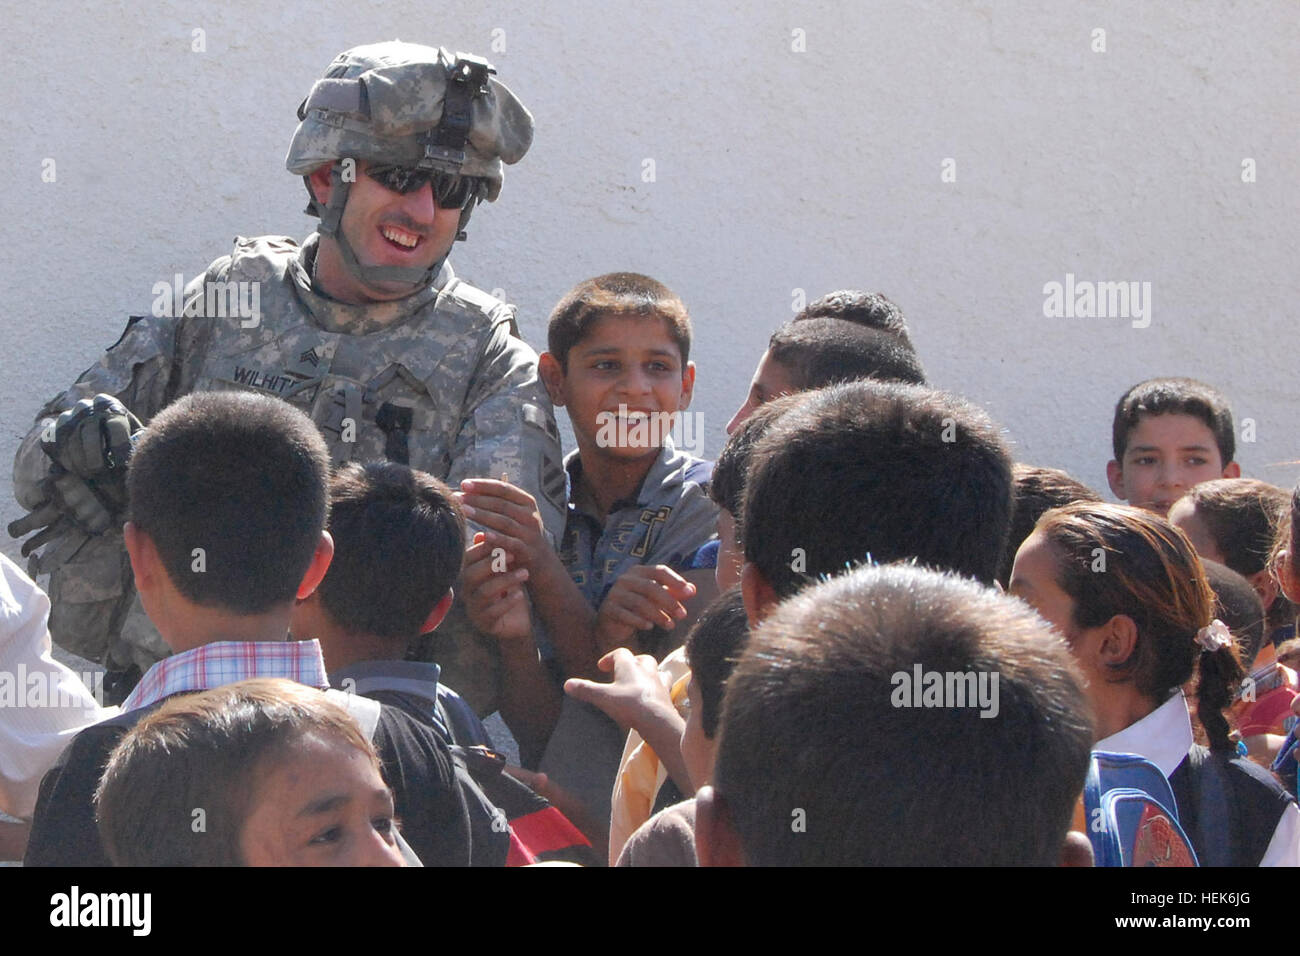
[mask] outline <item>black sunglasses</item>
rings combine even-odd
[[[431,182],[433,186],[433,193],[436,204],[442,209],[463,209],[480,194],[484,181],[479,177],[465,176],[438,171],[392,165],[372,164],[365,171],[370,178],[391,191],[407,194],[420,189]]]

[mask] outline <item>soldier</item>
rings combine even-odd
[[[286,161],[288,172],[304,177],[318,230],[301,245],[286,237],[244,238],[186,287],[180,311],[160,295],[150,316],[132,316],[120,339],[74,385],[46,404],[15,458],[15,495],[32,513],[10,525],[14,537],[44,528],[24,544],[24,555],[45,544],[31,571],[50,574],[51,632],[60,646],[107,666],[106,694],[120,698],[148,666],[168,653],[136,599],[120,530],[128,436],[171,401],[194,390],[241,389],[269,392],[304,409],[322,429],[335,463],[387,458],[431,473],[454,485],[467,476],[505,477],[534,494],[553,540],[562,533],[565,482],[552,406],[537,376],[537,355],[518,335],[513,307],[457,279],[446,259],[478,202],[498,198],[505,164],[518,162],[532,143],[532,117],[484,59],[416,44],[388,41],[340,53],[303,102]],[[438,632],[444,674],[481,714],[495,709],[499,671],[495,644],[474,632],[462,614],[453,614]],[[249,548],[275,547],[275,541],[249,541]]]

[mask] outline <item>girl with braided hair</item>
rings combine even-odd
[[[1300,810],[1273,774],[1237,755],[1224,714],[1244,674],[1231,633],[1213,617],[1214,597],[1196,553],[1186,536],[1160,516],[1136,508],[1099,503],[1077,503],[1045,513],[1016,555],[1009,591],[1029,603],[1063,635],[1087,677],[1098,737],[1095,750],[1141,754],[1168,776],[1177,801],[1180,820],[1203,865],[1300,865]],[[1195,713],[1210,747],[1194,743],[1192,713],[1182,687],[1196,676]]]

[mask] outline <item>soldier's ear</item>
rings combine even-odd
[[[544,352],[539,357],[538,367],[540,376],[553,405],[557,407],[564,407],[567,400],[565,394],[565,373],[559,361],[550,352]]]
[[[307,177],[312,191],[318,204],[323,207],[328,204],[332,189],[331,174],[332,164],[325,164],[315,170]]]

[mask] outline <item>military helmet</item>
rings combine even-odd
[[[519,162],[532,143],[533,121],[529,112],[506,86],[491,76],[494,68],[480,58],[422,45],[392,41],[355,47],[338,55],[298,109],[299,123],[289,148],[285,166],[292,173],[305,176],[324,164],[347,158],[480,177],[487,182],[487,200],[495,200],[500,192],[504,165]]]
[[[349,191],[349,181],[335,164],[330,172],[333,187],[328,205],[318,202],[307,178],[321,166],[349,159],[480,179],[461,213],[458,240],[478,200],[496,200],[503,180],[503,165],[518,162],[532,145],[533,117],[506,86],[492,77],[494,70],[486,60],[459,52],[453,56],[442,48],[392,41],[352,48],[338,55],[298,109],[299,122],[285,160],[289,172],[303,176],[310,199],[307,213],[320,217],[319,234],[336,239],[346,269],[364,280],[407,283],[414,290],[434,280],[446,257],[427,270],[369,265],[360,262],[340,226]]]

